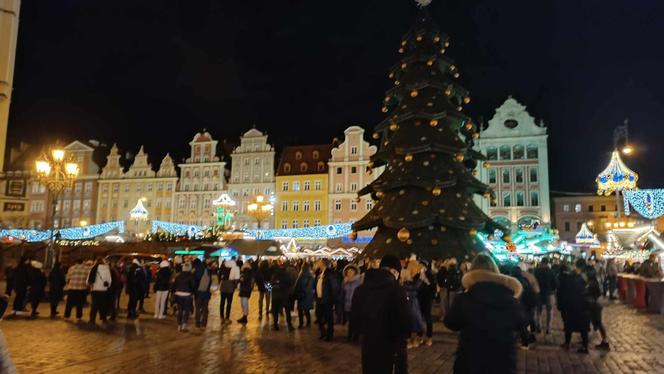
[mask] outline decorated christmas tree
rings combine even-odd
[[[479,129],[463,112],[463,106],[471,101],[467,91],[457,83],[460,71],[445,54],[450,44],[449,38],[439,30],[423,6],[413,27],[403,38],[398,49],[403,58],[390,70],[389,76],[395,86],[387,91],[382,110],[387,116],[376,128],[373,139],[381,139],[380,149],[373,157],[370,167],[386,166],[384,172],[372,183],[359,192],[359,197],[370,193],[376,204],[367,215],[353,225],[355,231],[377,228],[372,240],[364,250],[364,254],[374,258],[390,253],[403,258],[413,253],[426,258],[441,258],[446,257],[469,258],[486,249],[476,235],[479,230],[491,234],[497,228],[505,230],[491,220],[472,200],[476,193],[485,198],[494,198],[491,189],[476,179],[472,172],[485,157],[471,148],[479,135]],[[429,1],[420,1],[425,6]]]

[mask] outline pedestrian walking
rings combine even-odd
[[[127,310],[128,312],[128,319],[134,319],[138,318],[137,308],[139,300],[145,295],[144,287],[145,285],[145,271],[138,259],[134,258],[127,273],[126,292],[129,297]]]
[[[363,374],[404,374],[408,373],[407,364],[407,358],[406,339],[410,331],[409,326],[410,319],[406,295],[398,280],[401,270],[401,263],[397,257],[386,255],[380,262],[380,268],[366,270],[363,283],[355,290],[352,302],[352,310],[351,319],[355,320],[353,324],[361,338],[362,370]]]
[[[614,258],[612,258],[607,261],[606,269],[608,288],[608,295],[610,300],[616,300],[615,293],[617,286],[617,282],[618,268]]]
[[[605,326],[603,325],[602,314],[603,308],[598,298],[602,295],[602,291],[600,287],[600,279],[595,269],[589,267],[586,272],[586,276],[588,280],[586,291],[589,306],[591,323],[594,331],[599,331],[601,338],[600,344],[596,345],[597,349],[608,351],[611,349],[608,341],[608,337]]]
[[[436,274],[436,284],[439,297],[440,311],[440,321],[443,321],[446,313],[449,309],[449,305],[447,295],[446,283],[447,271],[448,260],[445,260],[440,263],[438,270]]]
[[[30,283],[31,265],[31,260],[26,256],[22,256],[13,274],[13,289],[16,295],[15,296],[13,304],[13,315],[27,315],[28,313],[25,308],[27,301],[27,294]]]
[[[334,306],[340,293],[340,282],[335,271],[330,266],[329,260],[324,259],[317,262],[318,270],[318,275],[316,283],[317,305],[316,311],[320,334],[319,339],[329,341],[333,340],[335,318],[334,317]]]
[[[254,283],[252,267],[250,262],[247,262],[242,265],[241,272],[239,283],[239,294],[243,316],[237,322],[245,325],[248,321],[249,309],[249,301],[253,288]]]
[[[31,271],[29,279],[30,283],[29,294],[31,306],[31,313],[30,317],[35,318],[39,315],[38,308],[39,304],[41,300],[44,296],[45,290],[47,283],[47,279],[45,275],[42,270],[43,265],[39,262],[35,261],[32,261],[30,271]]]
[[[519,300],[524,312],[525,323],[520,330],[521,342],[521,349],[528,349],[530,343],[534,343],[536,339],[534,334],[534,330],[529,331],[528,327],[534,324],[534,318],[537,304],[539,289],[534,278],[530,280],[526,275],[526,274],[520,266],[514,266],[511,270],[511,275],[521,283],[522,288],[522,292]]]
[[[88,279],[90,268],[83,263],[83,259],[78,259],[69,269],[66,276],[66,283],[67,299],[65,309],[64,318],[70,318],[72,309],[76,308],[76,320],[81,321],[83,314],[83,307],[87,298],[88,286],[87,278]]]
[[[56,318],[59,313],[57,310],[59,303],[62,299],[64,295],[64,288],[66,284],[66,279],[59,261],[56,261],[53,266],[53,268],[50,272],[48,277],[49,291],[50,315],[51,318]]]
[[[197,289],[195,295],[195,327],[202,329],[207,328],[207,324],[209,312],[209,303],[211,296],[210,287],[211,289],[212,279],[211,272],[206,263],[197,259],[194,262],[194,276],[196,281]]]
[[[119,308],[119,302],[124,286],[123,280],[119,270],[118,269],[117,264],[109,264],[109,269],[110,267],[112,281],[111,282],[111,287],[109,291],[109,299],[108,303],[109,307],[109,321],[115,321],[117,317],[117,313]]]
[[[448,262],[445,280],[444,283],[444,287],[446,291],[447,308],[446,313],[449,312],[450,308],[454,301],[454,299],[462,290],[462,285],[461,281],[463,276],[463,273],[457,264],[457,260],[451,257]]]
[[[561,347],[566,350],[570,348],[571,339],[573,332],[579,332],[582,339],[582,345],[577,352],[584,354],[588,354],[588,333],[590,325],[590,312],[586,297],[586,282],[581,275],[587,265],[583,259],[576,260],[574,271],[570,271],[565,264],[561,269],[561,273],[559,277],[560,286],[558,292],[558,306],[563,320],[565,333],[565,340]]]
[[[258,266],[258,271],[256,272],[255,279],[256,285],[259,292],[258,307],[258,315],[259,321],[262,320],[263,312],[264,310],[267,317],[270,313],[270,308],[272,289],[271,281],[272,273],[269,261],[267,260],[262,260]],[[265,309],[262,308],[265,304]]]
[[[96,322],[96,318],[98,313],[103,325],[106,324],[110,300],[109,291],[111,289],[112,277],[110,266],[106,263],[105,259],[101,257],[97,259],[96,263],[90,270],[87,281],[91,291],[91,303],[89,323],[93,326]]]
[[[278,331],[279,329],[279,315],[283,312],[286,319],[288,331],[293,331],[294,329],[292,325],[290,310],[288,309],[289,299],[292,287],[291,279],[286,270],[285,264],[279,264],[274,270],[271,281],[272,287],[272,320],[273,330]]]
[[[460,332],[453,373],[516,373],[517,367],[516,342],[515,333],[525,326],[525,316],[518,300],[522,291],[522,284],[516,279],[499,273],[498,268],[489,255],[480,254],[473,260],[469,272],[462,278],[462,284],[466,292],[458,295],[445,319],[445,325],[452,330]]]
[[[344,268],[343,291],[344,305],[343,324],[348,323],[347,334],[347,339],[349,342],[358,340],[357,332],[350,317],[352,306],[352,299],[355,291],[360,285],[362,281],[361,278],[360,270],[356,265],[350,264]]]
[[[421,313],[426,329],[426,338],[423,343],[427,346],[432,346],[433,342],[433,327],[432,308],[436,290],[436,286],[435,279],[427,261],[420,260],[421,267],[419,276],[421,283],[417,291],[417,296],[420,307]]]
[[[304,263],[299,274],[295,287],[298,300],[298,328],[309,327],[311,326],[311,308],[312,310],[315,296],[315,280],[309,263]]]
[[[16,270],[15,266],[10,265],[5,268],[4,272],[6,284],[6,290],[5,294],[10,297],[14,288],[14,278],[15,270]]]
[[[194,275],[192,272],[192,264],[187,262],[182,265],[182,271],[175,279],[173,286],[173,290],[175,295],[177,306],[177,315],[178,331],[185,332],[187,331],[187,324],[191,309],[192,299],[193,295],[196,290],[196,283]]]
[[[220,291],[221,295],[220,306],[220,315],[222,324],[230,324],[231,322],[230,317],[233,298],[236,286],[240,278],[240,271],[237,265],[235,256],[230,259],[223,262],[219,269]]]
[[[166,305],[168,299],[168,295],[171,288],[171,274],[170,263],[166,260],[162,260],[159,265],[159,269],[156,274],[154,286],[155,300],[155,310],[153,318],[158,319],[165,319]]]
[[[549,258],[544,257],[534,271],[534,275],[538,282],[540,291],[539,294],[539,302],[537,308],[537,314],[536,323],[539,332],[542,328],[542,313],[544,310],[546,314],[545,323],[545,332],[547,335],[551,333],[552,316],[552,312],[555,301],[555,294],[558,288],[558,280],[551,268]]]
[[[407,348],[415,348],[420,346],[423,342],[424,328],[424,324],[419,303],[418,292],[420,286],[422,282],[419,277],[420,269],[420,263],[413,259],[408,263],[406,268],[402,272],[400,277],[401,282],[406,294],[410,320],[409,325],[410,328],[409,335],[407,342]]]

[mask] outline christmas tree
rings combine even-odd
[[[372,158],[371,167],[385,166],[384,173],[359,192],[359,197],[370,193],[376,204],[367,215],[353,225],[355,231],[377,228],[375,235],[364,251],[365,255],[375,258],[389,253],[403,258],[412,254],[431,259],[447,257],[466,258],[486,249],[476,235],[479,230],[492,234],[495,229],[505,230],[489,218],[473,201],[475,193],[487,198],[494,198],[491,189],[477,180],[472,172],[485,157],[471,148],[479,135],[479,129],[463,112],[463,105],[470,102],[468,92],[457,83],[459,76],[458,68],[445,54],[450,42],[431,19],[425,7],[420,10],[415,26],[403,37],[399,50],[402,58],[390,71],[389,77],[394,81],[394,87],[387,91],[382,110],[387,116],[376,128],[373,139],[381,139],[381,148]]]

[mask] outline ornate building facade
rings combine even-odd
[[[487,156],[488,168],[478,167],[479,179],[494,189],[496,199],[476,198],[476,203],[496,221],[506,226],[515,228],[521,225],[528,225],[534,220],[546,225],[551,225],[549,186],[547,132],[542,122],[536,124],[535,120],[527,111],[525,107],[510,96],[496,111],[486,128],[481,131],[480,137],[476,142],[476,149]]]
[[[157,172],[153,170],[142,147],[135,156],[132,164],[126,172],[120,162],[121,157],[117,147],[114,144],[107,158],[107,162],[99,178],[99,183],[96,222],[101,223],[122,220],[126,221],[127,230],[134,233],[146,233],[150,228],[150,220],[157,220],[170,221],[173,213],[174,196],[177,182],[177,176],[174,163],[168,154],[163,158]],[[148,213],[146,221],[130,219],[130,212],[137,204],[140,199]]]
[[[214,224],[213,209],[211,202],[219,197],[226,190],[225,171],[225,163],[217,153],[217,147],[218,141],[214,140],[209,133],[205,131],[196,134],[190,144],[190,155],[183,163],[178,165],[180,169],[180,177],[175,194],[174,221],[180,223],[193,225],[208,226]]]
[[[229,196],[236,202],[237,214],[235,220],[235,227],[240,228],[247,227],[254,228],[258,225],[253,218],[247,215],[247,201],[257,194],[263,194],[269,198],[273,198],[275,191],[275,177],[274,173],[275,151],[273,146],[268,143],[268,136],[257,129],[252,128],[241,136],[239,146],[235,148],[231,154],[232,165],[230,179],[228,185]],[[274,216],[262,223],[263,228],[274,228]]]

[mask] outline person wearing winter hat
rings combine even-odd
[[[154,285],[154,291],[156,295],[155,304],[155,308],[154,319],[164,319],[165,317],[166,304],[168,299],[168,295],[170,288],[171,273],[170,264],[167,260],[162,260],[159,266],[159,269],[156,275],[156,279]]]
[[[396,256],[387,255],[382,258],[379,269],[369,269],[365,274],[363,283],[355,291],[352,299],[351,316],[352,324],[357,333],[362,337],[362,367],[363,373],[407,373],[407,357],[406,340],[410,331],[410,320],[405,291],[398,281],[402,266],[400,260]]]

